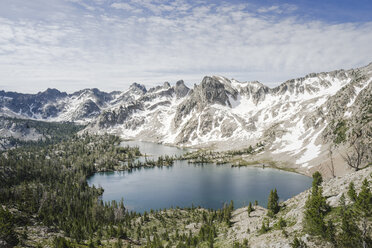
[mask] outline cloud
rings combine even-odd
[[[127,3],[112,3],[111,6],[112,7],[116,9],[131,10],[135,9],[129,4]]]
[[[278,11],[279,10],[279,6],[275,5],[268,7],[262,7],[257,10],[259,13],[265,13],[274,11]]]
[[[274,5],[267,7],[262,7],[258,8],[257,12],[260,13],[268,13],[273,12],[271,13],[281,14],[285,13],[287,14],[292,12],[298,9],[296,5],[288,4],[284,4],[282,5]]]
[[[35,5],[28,4],[33,11],[8,9],[8,15],[0,11],[0,76],[2,80],[3,89],[27,92],[35,92],[50,87],[71,91],[87,87],[97,87],[104,90],[124,90],[134,81],[152,85],[166,81],[174,82],[182,78],[190,85],[200,82],[204,75],[218,74],[244,81],[257,80],[272,86],[290,78],[302,76],[308,73],[361,66],[372,61],[372,23],[329,23],[322,21],[309,21],[295,15],[295,6],[283,5],[257,8],[246,4],[195,2],[176,0],[177,4],[158,0],[103,1],[89,1],[89,8],[82,6],[79,0],[67,1],[51,0],[50,6],[41,8],[42,15],[37,17],[34,12],[41,3],[35,0]],[[10,6],[0,4],[0,9]]]
[[[118,10],[122,10],[130,12],[137,14],[142,13],[143,11],[143,9],[135,7],[132,5],[128,3],[115,2],[117,3],[113,3],[112,2],[111,7]]]

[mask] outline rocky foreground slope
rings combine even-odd
[[[200,84],[190,89],[181,80],[172,86],[167,82],[163,85],[149,89],[135,82],[127,91],[106,93],[95,89],[87,89],[70,94],[51,89],[34,95],[0,91],[0,112],[2,116],[52,121],[70,121],[87,124],[86,131],[97,133],[113,133],[127,139],[137,139],[179,146],[186,146],[216,148],[221,150],[245,148],[260,142],[265,145],[265,152],[261,155],[267,159],[285,162],[308,173],[316,169],[328,171],[324,164],[329,162],[329,149],[337,148],[333,153],[336,164],[340,163],[342,156],[355,137],[361,138],[366,145],[371,145],[372,93],[372,63],[367,66],[355,69],[310,74],[302,78],[289,80],[274,88],[270,88],[258,82],[242,82],[218,76],[206,76]],[[345,170],[338,168],[340,174]]]
[[[308,247],[336,247],[319,237],[309,236],[303,229],[303,221],[306,201],[311,193],[310,189],[293,197],[282,203],[284,209],[280,211],[274,219],[267,217],[267,209],[258,206],[248,217],[247,207],[241,208],[234,211],[232,220],[233,224],[226,237],[221,238],[221,240],[226,238],[226,243],[231,243],[235,240],[242,241],[247,238],[251,247],[282,247],[291,247],[294,238],[297,237],[305,242]],[[327,203],[334,208],[340,206],[340,199],[343,193],[346,198],[346,205],[350,204],[351,202],[347,195],[348,187],[351,181],[359,193],[363,179],[368,179],[370,186],[372,181],[372,166],[367,169],[352,173],[342,177],[334,178],[322,184],[323,190],[323,194],[327,199]],[[260,230],[262,223],[266,220],[268,220],[270,231],[264,234],[260,234]],[[283,228],[278,228],[277,223],[281,217],[286,221],[287,226]],[[337,227],[341,225],[339,217],[335,218],[330,214],[327,218],[335,222]],[[368,234],[371,238],[372,233],[371,226],[372,223],[370,219],[368,223],[369,228]]]
[[[233,202],[218,210],[209,210],[197,207],[181,208],[173,208],[151,211],[142,215],[127,212],[123,204],[112,202],[111,205],[98,200],[102,190],[87,186],[85,180],[92,170],[118,164],[130,154],[135,155],[136,149],[126,150],[117,146],[118,138],[111,136],[97,136],[83,135],[80,139],[75,137],[49,146],[29,147],[1,153],[0,188],[0,247],[11,247],[16,244],[20,247],[209,247],[290,247],[296,238],[306,243],[307,247],[360,247],[361,239],[372,243],[372,198],[371,194],[372,174],[372,166],[344,176],[331,179],[322,184],[324,200],[332,207],[326,210],[318,208],[327,224],[325,229],[329,230],[329,220],[333,220],[335,243],[339,246],[333,246],[327,236],[318,233],[310,235],[304,225],[305,207],[311,193],[307,190],[280,204],[279,212],[268,216],[266,208],[254,206],[254,211],[248,215],[247,207],[234,210]],[[358,225],[350,230],[342,224],[343,215],[340,206],[342,193],[346,198],[346,207],[352,215],[351,223]],[[360,235],[363,231],[363,216],[366,216],[366,232],[358,237],[358,245],[351,245],[343,240],[345,230],[350,234],[355,236],[355,229]],[[353,203],[348,193],[350,181],[354,183],[357,200]],[[362,192],[362,182],[365,178],[369,184]],[[86,161],[96,161],[94,165]],[[364,199],[363,204],[358,199]]]

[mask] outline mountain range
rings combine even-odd
[[[261,155],[274,160],[285,161],[297,168],[308,170],[320,164],[328,157],[330,147],[335,147],[339,150],[348,145],[355,132],[359,132],[365,142],[371,145],[372,87],[372,63],[362,68],[309,74],[304,77],[286,81],[275,88],[270,88],[256,81],[242,82],[220,76],[207,76],[192,88],[187,87],[181,79],[172,86],[167,81],[162,85],[148,89],[142,84],[134,83],[125,91],[103,92],[97,89],[86,89],[70,94],[51,89],[35,94],[28,94],[0,91],[0,115],[4,117],[60,122],[74,122],[86,125],[85,131],[96,133],[114,133],[126,139],[135,139],[172,145],[203,148],[211,148],[219,150],[239,149],[260,143],[266,147]],[[19,130],[11,125],[8,120],[6,126],[4,120],[0,124],[0,133],[10,135],[13,128],[20,138]],[[33,137],[40,137],[33,132]]]

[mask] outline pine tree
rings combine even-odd
[[[287,226],[287,224],[285,220],[284,221],[283,217],[280,217],[277,223],[277,226],[281,229],[282,229]]]
[[[234,210],[234,203],[232,199],[230,202],[229,208],[231,212],[232,211]]]
[[[249,240],[245,238],[243,241],[243,246],[241,247],[245,248],[248,248],[249,246],[248,241]]]
[[[332,221],[333,220],[329,220],[326,227],[326,239],[334,245],[336,245],[336,236],[335,238],[336,232],[335,227]]]
[[[276,188],[275,187],[275,191],[271,190],[270,193],[268,200],[268,204],[267,207],[269,211],[268,210],[268,215],[271,216],[279,212],[279,208],[280,209],[278,201],[279,199]]]
[[[312,185],[313,187],[316,186],[320,186],[323,181],[322,176],[319,171],[317,171],[312,175],[313,179]]]
[[[346,247],[344,248],[355,247],[362,247],[362,241],[361,232],[355,222],[354,219],[353,215],[350,209],[343,209],[341,212],[341,232],[339,236],[339,241],[340,247]]]
[[[215,247],[213,246],[214,242],[214,236],[215,238],[214,234],[214,230],[212,229],[211,228],[209,234],[208,239],[209,243],[209,247],[211,248]]]
[[[361,191],[358,196],[356,200],[356,206],[358,210],[359,213],[360,211],[360,216],[362,220],[362,225],[361,236],[363,244],[363,247],[368,247],[372,245],[372,241],[370,237],[368,237],[368,232],[371,228],[368,228],[368,218],[370,218],[372,214],[372,196],[367,179],[364,179],[362,184]]]
[[[324,220],[325,214],[329,211],[329,207],[326,201],[325,197],[322,196],[322,187],[319,186],[322,180],[320,173],[316,172],[313,176],[313,182],[312,191],[307,200],[305,205],[304,220],[303,225],[304,223],[304,228],[309,234],[325,236],[326,226]]]
[[[300,239],[299,240],[296,236],[291,244],[290,244],[292,248],[307,248],[307,246],[305,242]]]
[[[262,234],[263,234],[269,231],[270,229],[269,224],[269,220],[265,218],[262,222],[261,229],[260,227],[259,233]]]
[[[253,211],[252,204],[253,203],[249,202],[248,209],[247,210],[249,218],[250,217],[250,213]]]
[[[354,187],[354,183],[352,182],[350,182],[347,194],[348,194],[349,197],[354,203],[357,199],[357,195]]]
[[[17,245],[19,241],[14,230],[14,226],[15,222],[13,215],[6,208],[5,211],[1,205],[0,206],[0,239],[2,239],[6,241],[9,245]]]
[[[127,234],[126,233],[123,229],[122,225],[120,223],[118,229],[117,233],[117,237],[120,238],[124,239],[127,238]]]
[[[95,248],[94,244],[92,240],[90,240],[88,246],[88,248]]]
[[[361,191],[358,196],[356,202],[357,207],[361,210],[363,215],[367,217],[370,217],[372,213],[372,196],[367,179],[364,179],[362,184]]]

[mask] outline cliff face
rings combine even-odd
[[[95,89],[87,89],[70,94],[51,89],[34,95],[0,91],[0,114],[6,116],[53,121],[71,121],[88,124],[86,131],[97,133],[113,133],[127,139],[138,139],[180,146],[211,147],[224,150],[245,148],[260,142],[265,146],[265,156],[277,160],[285,160],[299,168],[312,170],[326,160],[329,148],[336,149],[335,155],[344,153],[357,132],[366,145],[371,145],[371,120],[372,64],[362,68],[309,74],[305,77],[289,80],[274,88],[269,88],[258,82],[242,82],[218,76],[205,76],[200,84],[189,89],[181,79],[173,87],[168,83],[147,90],[142,84],[133,83],[127,91],[106,93]]]
[[[130,139],[138,139],[180,146],[211,147],[224,150],[239,149],[261,142],[265,145],[265,156],[275,160],[284,160],[303,170],[327,170],[324,161],[329,160],[329,148],[335,149],[335,161],[342,162],[340,154],[344,154],[354,132],[361,132],[365,143],[370,144],[371,108],[371,99],[372,64],[365,67],[349,71],[340,70],[324,73],[313,73],[301,78],[289,80],[274,88],[269,88],[258,82],[240,82],[217,76],[205,77],[200,84],[195,86],[190,90],[179,82],[174,86],[166,85],[157,87],[149,91],[134,102],[126,103],[124,107],[108,110],[92,122],[88,129],[94,132],[108,131]],[[181,96],[176,89],[181,86],[188,89]],[[320,165],[325,168],[315,167]]]

